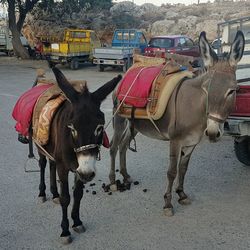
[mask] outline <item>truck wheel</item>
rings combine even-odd
[[[128,69],[128,63],[129,62],[125,61],[123,67],[123,72],[125,73]]]
[[[77,58],[73,58],[70,63],[70,68],[73,70],[77,70],[79,67],[79,60]]]
[[[250,166],[250,137],[246,137],[246,138],[239,140],[235,139],[234,144],[235,153],[238,160],[242,163],[248,166]]]
[[[7,55],[11,57],[14,56],[14,51],[13,50],[9,50],[7,53]]]
[[[99,72],[104,72],[104,65],[100,64],[99,63],[98,68]]]

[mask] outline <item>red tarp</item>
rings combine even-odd
[[[119,101],[122,101],[125,96],[125,100],[124,103],[136,107],[145,107],[148,101],[148,97],[151,89],[152,84],[154,80],[160,72],[163,67],[163,65],[159,65],[161,66],[141,67],[135,68],[130,70],[126,73],[119,86],[117,92],[117,96]],[[128,91],[132,83],[133,85],[130,90],[128,93]]]
[[[54,84],[44,84],[42,85],[36,86],[30,89],[23,94],[21,96],[16,103],[12,113],[12,116],[17,122],[15,126],[17,132],[21,133],[22,135],[27,136],[28,134],[29,127],[31,122],[32,115],[34,106],[35,106],[36,102],[40,95],[53,85]]]

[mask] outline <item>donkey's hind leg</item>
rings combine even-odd
[[[114,190],[114,192],[117,187],[115,187],[116,176],[115,175],[115,161],[119,145],[123,140],[124,134],[128,125],[128,121],[124,118],[117,116],[115,116],[114,119],[114,134],[111,143],[110,152],[111,162],[111,166],[109,176],[111,188],[112,186]]]
[[[56,163],[54,161],[50,160],[49,159],[50,167],[50,190],[53,196],[53,198],[52,198],[54,203],[58,204],[60,203],[59,199],[59,195],[57,187],[56,174]]]
[[[39,199],[41,202],[45,202],[46,200],[46,196],[45,189],[46,191],[45,178],[45,170],[47,161],[45,156],[42,154],[38,152],[39,156],[39,161],[40,173],[40,177],[39,192],[39,196],[38,194]]]
[[[179,196],[179,198],[178,202],[183,205],[187,205],[191,203],[191,201],[185,193],[183,187],[185,175],[187,171],[188,166],[191,155],[196,145],[192,145],[194,146],[186,146],[181,148],[181,154],[179,163],[178,168],[178,183],[177,187],[176,192]]]
[[[180,155],[180,146],[178,142],[174,141],[170,141],[170,164],[168,169],[167,174],[168,183],[165,195],[164,196],[165,203],[164,208],[164,214],[167,216],[171,216],[174,214],[173,210],[173,206],[171,202],[172,198],[172,190],[173,184],[177,174],[177,166],[179,161]]]

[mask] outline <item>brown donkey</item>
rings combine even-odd
[[[223,134],[223,124],[234,107],[237,86],[235,73],[237,64],[243,55],[245,42],[243,33],[239,30],[232,45],[230,53],[219,58],[208,43],[205,32],[201,33],[199,39],[200,52],[204,62],[205,69],[200,75],[191,79],[184,80],[174,91],[169,101],[168,105],[162,118],[155,121],[154,126],[150,120],[144,120],[134,119],[135,134],[139,132],[146,136],[156,139],[170,141],[170,163],[167,174],[168,184],[164,198],[165,202],[164,209],[164,213],[168,216],[173,215],[173,207],[171,203],[173,183],[178,173],[178,183],[176,191],[179,196],[179,203],[186,204],[190,202],[183,189],[184,178],[187,170],[190,157],[195,147],[200,141],[204,133],[212,143],[219,140]],[[124,178],[124,182],[131,182],[131,178],[127,172],[126,165],[126,151],[132,138],[130,127],[130,120],[119,116],[115,114],[114,121],[114,134],[112,140],[110,153],[111,157],[111,168],[109,177],[111,184],[111,189],[115,190],[117,188],[115,182],[115,160],[118,149],[120,154],[120,172]]]
[[[70,235],[67,209],[70,202],[68,179],[69,172],[75,172],[75,181],[73,194],[74,200],[71,215],[74,223],[72,227],[75,231],[80,232],[85,231],[79,216],[80,201],[83,195],[83,188],[85,183],[91,181],[95,176],[95,164],[99,154],[100,147],[103,141],[104,127],[104,113],[99,109],[102,102],[114,89],[121,79],[120,75],[105,84],[94,92],[90,93],[86,87],[81,93],[77,92],[68,81],[59,69],[51,65],[57,81],[58,85],[63,92],[67,99],[60,107],[53,118],[51,126],[51,134],[49,142],[44,148],[54,159],[54,161],[50,161],[50,187],[54,200],[59,198],[62,209],[62,220],[61,224],[62,230],[61,236],[64,243],[69,243],[73,240]],[[44,178],[46,163],[46,156],[39,150],[40,180],[40,190],[39,197],[44,201],[46,198],[45,190],[46,188]],[[60,182],[60,197],[58,193],[56,182],[56,169]]]

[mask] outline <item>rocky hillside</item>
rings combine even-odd
[[[144,30],[148,38],[153,35],[174,34],[187,34],[195,40],[203,29],[207,32],[208,39],[213,40],[216,36],[217,23],[222,21],[246,16],[250,16],[250,0],[233,2],[234,1],[225,1],[217,0],[215,3],[195,4],[186,6],[182,4],[171,5],[167,4],[158,7],[152,4],[148,3],[139,6],[131,2],[127,1],[114,4],[109,11],[92,12],[86,10],[79,13],[73,13],[70,17],[66,14],[59,16],[55,14],[49,15],[45,12],[35,11],[28,17],[24,29],[24,33],[30,42],[35,42],[37,36],[42,36],[51,35],[60,37],[64,28],[71,26],[86,28],[96,30],[99,36],[103,42],[109,43],[115,28],[138,28]]]

